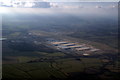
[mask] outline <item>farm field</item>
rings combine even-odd
[[[73,58],[69,58],[65,59],[58,59],[52,62],[45,62],[47,61],[39,62],[34,62],[26,63],[26,59],[25,62],[14,64],[4,64],[3,67],[3,78],[4,76],[7,80],[8,78],[15,79],[13,78],[22,79],[20,78],[27,79],[45,79],[49,80],[54,79],[67,79],[73,76],[70,75],[79,75],[75,73],[83,73],[87,75],[89,79],[89,75],[94,75],[95,77],[95,75],[100,78],[101,78],[101,79],[105,77],[110,78],[110,77],[118,79],[117,78],[117,76],[112,75],[112,72],[114,72],[118,69],[117,66],[113,68],[111,63],[110,65],[103,67],[103,64],[104,66],[104,62],[101,62],[101,60],[97,58],[81,58],[80,60]],[[107,75],[109,70],[111,70],[109,74],[112,76],[109,76]],[[104,70],[105,69],[108,69],[103,72],[100,72]],[[93,80],[95,78],[94,76]],[[113,73],[116,74],[118,73]],[[103,68],[103,69],[103,70],[101,69]]]

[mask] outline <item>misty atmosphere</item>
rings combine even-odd
[[[1,4],[1,10],[0,14],[2,14],[2,37],[0,41],[2,41],[2,76],[3,80],[10,79],[37,80],[35,79],[46,80],[78,80],[82,79],[93,80],[99,79],[104,80],[119,80],[118,74],[120,73],[120,66],[117,66],[120,64],[118,46],[118,38],[119,40],[118,31],[118,2],[48,2],[42,1],[44,2],[24,3],[15,3],[11,5],[8,5],[3,2]]]

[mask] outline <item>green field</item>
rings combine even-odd
[[[56,78],[61,79],[63,79],[68,78],[70,73],[79,72],[86,72],[86,69],[90,67],[96,68],[100,68],[102,64],[101,64],[99,59],[95,58],[87,59],[89,58],[82,58],[81,60],[77,60],[74,58],[58,59],[54,61],[56,62],[41,62],[25,63],[25,62],[31,59],[31,58],[23,57],[19,57],[20,61],[20,62],[24,62],[24,63],[12,64],[4,64],[3,67],[3,78],[21,78],[34,79],[38,78],[43,79],[51,79],[53,78],[58,79]],[[34,61],[34,58],[32,58],[33,59]]]
[[[65,78],[66,77],[63,73],[58,71],[50,66],[50,63],[44,62],[40,62],[42,63],[31,63],[17,64],[7,64],[3,65],[3,78],[10,78],[8,79],[15,78],[23,78],[23,79],[25,78],[30,79],[28,78],[33,79],[39,78],[42,79],[46,79],[54,77],[55,78]]]

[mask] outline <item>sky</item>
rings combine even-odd
[[[60,4],[63,3],[68,2],[66,3],[74,2],[72,3],[77,2],[79,2],[77,3],[85,1],[83,2],[105,2],[103,1],[108,2],[106,1],[111,2],[116,2],[120,0],[0,0],[0,7],[25,7],[23,8],[30,7],[28,8],[33,7],[42,8],[57,7],[63,7],[63,5]],[[80,7],[78,6],[73,6],[76,7]],[[70,4],[69,7],[71,7]],[[67,8],[68,7],[64,6],[65,7]],[[75,5],[77,5],[76,3]],[[87,5],[89,5],[88,3]]]
[[[101,14],[108,11],[112,13],[116,14],[118,9],[118,3],[116,2],[40,2],[36,4],[36,6],[34,5],[33,4],[31,8],[29,4],[29,7],[7,7],[9,6],[0,7],[0,13],[30,13],[28,14],[32,13],[32,14],[47,13],[51,14],[54,13],[74,13],[72,14],[77,13],[94,13],[92,14],[96,13],[100,14],[98,13],[101,12]]]
[[[117,20],[118,14],[118,3],[116,2],[49,2],[45,0],[42,0],[44,1],[34,3],[30,2],[24,3],[24,5],[18,4],[17,2],[18,6],[12,6],[14,5],[10,6],[11,5],[7,6],[3,5],[0,7],[0,14],[6,14],[10,16],[14,15],[15,17],[15,15],[24,14],[40,15],[46,16],[49,15],[59,16],[62,15],[67,15],[80,16],[78,17],[83,16],[93,16],[91,17],[97,16],[102,17],[106,16],[107,17],[111,17],[109,16],[116,18]]]

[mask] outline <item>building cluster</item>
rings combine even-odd
[[[83,51],[95,52],[99,50],[100,49],[97,49],[92,46],[85,44],[81,44],[73,42],[66,41],[56,40],[49,40],[50,45],[51,44],[55,47],[60,50],[70,50],[78,52]],[[88,55],[90,54],[86,54],[84,55]]]

